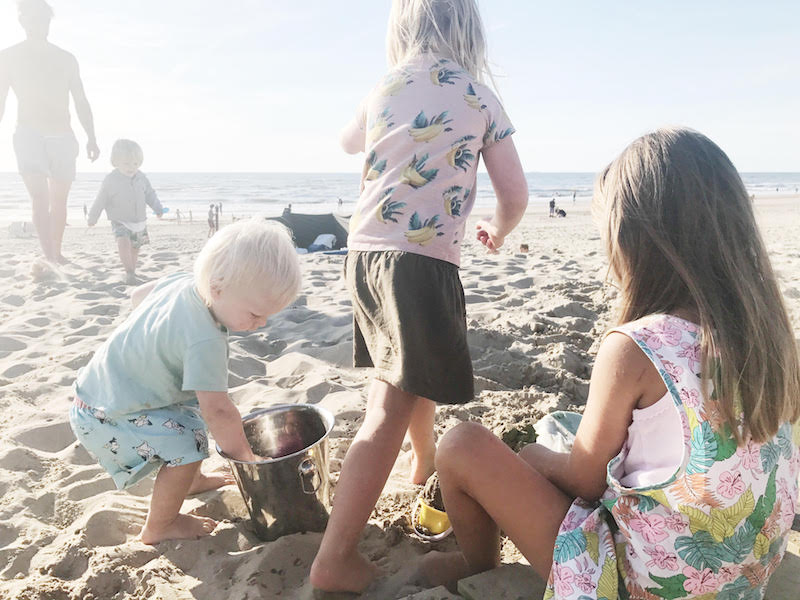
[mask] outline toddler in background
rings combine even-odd
[[[158,469],[147,519],[141,534],[142,541],[151,545],[166,539],[192,538],[207,534],[217,525],[212,519],[178,513],[186,496],[233,482],[230,475],[203,475],[199,466],[208,455],[207,429],[227,455],[238,460],[255,460],[243,431],[241,416],[228,395],[228,331],[251,331],[264,327],[268,318],[289,304],[300,290],[301,273],[294,245],[286,228],[276,223],[256,219],[239,221],[226,227],[206,243],[195,262],[193,274],[177,273],[136,288],[132,293],[133,313],[117,328],[78,374],[69,421],[78,439],[112,477],[119,490],[131,486],[152,471]]]
[[[461,551],[426,555],[422,570],[429,585],[450,582],[499,565],[500,530],[505,532],[542,578],[549,579],[544,599],[689,598],[761,599],[785,551],[796,508],[800,454],[791,433],[800,414],[800,366],[793,332],[743,181],[724,152],[703,134],[687,129],[663,129],[636,139],[598,178],[594,197],[613,278],[620,288],[621,312],[617,324],[602,341],[594,364],[587,403],[570,452],[557,452],[535,443],[516,454],[489,431],[476,423],[461,423],[443,436],[436,458],[444,503]]]
[[[139,170],[143,161],[143,151],[135,141],[120,139],[113,144],[111,155],[111,164],[116,168],[105,177],[100,190],[89,212],[88,219],[89,227],[96,224],[101,212],[105,210],[117,242],[119,255],[126,273],[126,283],[130,285],[141,283],[136,276],[136,271],[139,249],[150,242],[146,227],[146,206],[150,205],[159,219],[163,216],[164,210],[146,175]]]

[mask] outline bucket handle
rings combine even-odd
[[[313,485],[313,478],[318,475],[315,461],[311,458],[305,458],[298,466],[298,471],[301,481],[303,492],[310,495],[316,494],[322,482],[321,477],[317,477],[317,481],[316,485]],[[307,489],[307,481],[311,479],[313,488],[311,490]]]

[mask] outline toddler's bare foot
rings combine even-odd
[[[204,474],[198,469],[187,495],[197,494],[219,488],[228,485],[237,483],[234,477],[230,471],[215,472],[208,474]]]
[[[434,458],[435,458],[436,448],[434,444],[431,449],[422,456],[418,456],[412,449],[412,454],[410,468],[410,482],[417,485],[424,485],[430,476],[434,473],[435,469]]]
[[[331,592],[352,592],[359,593],[365,590],[381,573],[379,568],[359,554],[355,553],[351,556],[341,556],[333,557],[329,560],[318,554],[311,567],[310,574],[310,580],[315,589]]]
[[[442,585],[455,592],[458,581],[473,574],[470,569],[467,562],[462,553],[458,551],[448,552],[431,551],[422,557],[415,578],[418,583],[427,587],[435,587]]]
[[[153,527],[146,524],[141,533],[141,541],[146,544],[153,545],[165,540],[176,539],[196,539],[210,534],[217,527],[217,521],[210,518],[184,514],[178,514],[174,520],[164,527],[159,529]]]

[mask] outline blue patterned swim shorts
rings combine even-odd
[[[170,467],[201,461],[209,456],[207,428],[196,405],[182,404],[125,415],[111,417],[101,409],[89,407],[77,399],[70,409],[70,424],[77,438],[111,476],[119,490],[129,487],[164,464]]]

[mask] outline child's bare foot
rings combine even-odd
[[[359,593],[365,590],[381,573],[379,568],[356,552],[353,556],[343,557],[336,557],[329,561],[318,554],[311,566],[310,575],[310,580],[315,589],[331,592],[352,592]]]
[[[197,494],[219,488],[228,485],[235,484],[236,481],[232,473],[229,471],[214,472],[209,474],[204,474],[198,469],[187,495]]]
[[[217,521],[210,518],[184,514],[178,514],[175,519],[163,528],[157,529],[146,524],[141,533],[140,537],[142,542],[146,544],[153,545],[165,540],[176,539],[196,539],[210,534],[217,527]]]
[[[460,551],[448,552],[431,551],[422,557],[415,578],[418,583],[427,587],[435,587],[442,585],[455,592],[458,581],[473,574],[470,569],[466,560]]]
[[[424,485],[430,476],[434,473],[435,469],[434,461],[436,449],[435,444],[430,450],[420,457],[412,450],[410,470],[410,482],[417,485]]]

